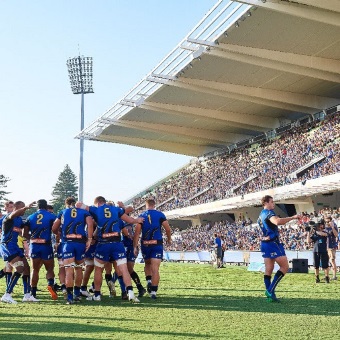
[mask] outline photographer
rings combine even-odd
[[[338,245],[338,229],[335,223],[330,215],[328,215],[325,219],[326,229],[325,227],[325,232],[326,232],[328,236],[327,241],[327,248],[329,259],[331,263],[333,271],[333,275],[332,280],[337,280],[336,274],[337,270],[336,263],[336,252]]]
[[[307,233],[307,243],[314,243],[313,256],[314,260],[315,276],[316,283],[320,283],[319,272],[320,261],[325,274],[325,279],[326,283],[330,283],[329,276],[329,259],[327,251],[327,244],[328,234],[324,231],[325,225],[323,219],[318,223],[314,223],[310,222],[310,227],[306,227],[305,229]]]

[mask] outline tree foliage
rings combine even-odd
[[[78,188],[77,177],[71,169],[67,163],[64,169],[60,174],[58,178],[57,182],[53,188],[52,195],[53,198],[51,202],[54,207],[54,212],[56,213],[62,209],[63,209],[65,200],[68,197],[75,197],[77,200],[77,194]]]
[[[5,175],[0,175],[0,208],[3,208],[3,202],[6,198],[6,196],[9,192],[2,190],[7,187],[7,183],[9,180],[10,179],[4,176]]]

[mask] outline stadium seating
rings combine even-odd
[[[159,204],[162,211],[167,211],[183,207],[210,202],[234,196],[285,185],[339,172],[340,168],[340,122],[339,113],[335,112],[321,121],[317,120],[293,127],[272,139],[256,143],[211,157],[203,157],[185,167],[169,179],[154,188],[142,197],[136,197],[133,203],[134,207],[140,210],[144,209],[143,201],[148,197],[153,196]]]

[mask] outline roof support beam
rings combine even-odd
[[[244,46],[220,43],[221,44],[212,49],[208,53],[211,55],[222,58],[229,59],[245,63],[296,74],[337,83],[340,83],[340,61],[332,59],[310,56],[271,50]]]
[[[337,13],[332,12],[318,8],[290,2],[285,1],[275,2],[270,2],[268,1],[264,2],[260,0],[237,0],[238,2],[265,8],[275,11],[294,16],[301,18],[339,27],[340,27],[340,22],[339,17]],[[320,1],[312,1],[323,3],[324,0]]]
[[[275,90],[227,83],[223,83],[203,80],[187,78],[182,77],[175,81],[169,81],[168,85],[208,94],[215,95],[258,104],[273,107],[284,109],[291,111],[308,113],[311,114],[315,113],[315,110],[322,110],[339,103],[339,99],[324,97],[313,95],[295,93],[284,91]]]
[[[180,154],[198,157],[205,153],[210,152],[217,149],[215,146],[211,148],[206,146],[200,145],[188,144],[182,143],[170,142],[148,138],[148,139],[132,137],[125,136],[109,135],[102,134],[93,140],[95,140],[123,144],[156,150],[158,150]]]
[[[333,11],[336,12],[340,13],[340,2],[337,0],[324,0],[320,1],[310,0],[293,0],[298,3],[315,7],[325,10]]]
[[[231,112],[194,107],[152,102],[148,101],[143,103],[139,108],[157,112],[164,112],[168,114],[186,116],[195,118],[200,117],[211,120],[220,121],[224,124],[227,122],[229,126],[259,131],[263,132],[275,128],[279,126],[279,119],[265,116],[260,116],[235,112]]]
[[[196,139],[202,141],[206,143],[213,143],[223,145],[228,145],[233,143],[238,142],[252,136],[240,134],[233,133],[229,133],[218,131],[197,129],[179,126],[161,124],[151,123],[149,122],[133,121],[121,119],[121,120],[114,122],[113,125],[134,129],[148,131],[158,133],[163,133],[169,135],[188,137],[192,139]]]

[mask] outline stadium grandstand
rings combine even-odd
[[[340,43],[340,2],[331,0],[318,1],[304,0],[264,0],[228,1],[220,0],[182,41],[144,78],[123,98],[77,136],[89,140],[124,144],[194,156],[189,164],[152,185],[128,200],[137,210],[143,209],[145,197],[155,196],[159,209],[164,211],[173,225],[180,227],[190,225],[199,228],[218,228],[220,221],[224,221],[224,230],[228,230],[228,223],[256,220],[260,211],[259,202],[264,193],[272,195],[277,203],[277,213],[283,216],[306,211],[310,213],[324,209],[337,209],[340,201],[340,155]],[[291,234],[287,228],[287,242],[296,242],[289,249],[295,249],[299,241],[290,239]],[[188,230],[188,240],[195,241]],[[256,248],[257,239],[249,246]],[[242,239],[254,237],[248,233]]]

